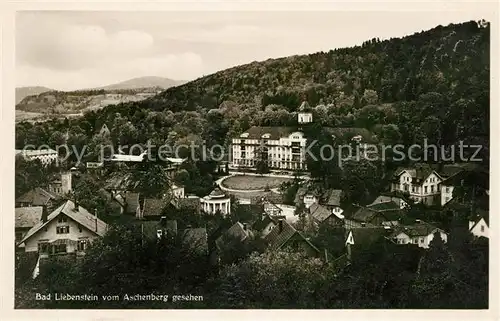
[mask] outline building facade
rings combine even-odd
[[[60,178],[53,181],[49,183],[48,187],[48,191],[54,194],[59,196],[63,196],[68,194],[72,192],[72,173],[70,172],[63,172],[60,174]]]
[[[434,238],[435,234],[438,233],[445,244],[447,241],[447,233],[440,229],[432,225],[422,221],[418,220],[415,224],[411,225],[401,226],[397,227],[390,237],[394,243],[399,244],[413,244],[426,249],[429,248],[429,245]]]
[[[396,173],[393,181],[391,185],[391,192],[400,192],[408,194],[410,199],[418,203],[429,205],[441,204],[441,196],[440,185],[442,178],[436,172],[431,170],[411,169],[402,169]]]
[[[246,167],[250,168],[255,167],[261,162],[265,162],[269,168],[274,169],[299,170],[307,170],[305,149],[307,140],[303,132],[299,131],[292,127],[258,127],[256,126],[243,133],[238,137],[232,139],[232,165],[236,168]]]
[[[41,257],[47,256],[72,253],[83,254],[88,246],[96,237],[103,236],[107,229],[107,224],[80,206],[68,200],[62,205],[46,217],[42,217],[41,222],[32,227],[17,246],[24,246],[25,252],[38,252]]]
[[[30,150],[26,150],[22,149],[24,150],[16,150],[15,152],[16,156],[23,157],[24,159],[29,161],[37,159],[40,160],[43,165],[48,165],[57,161],[58,157],[58,152],[52,149],[42,149],[38,150],[34,149]]]
[[[229,196],[228,196],[218,188],[216,188],[207,196],[201,198],[201,203],[202,209],[205,213],[212,214],[219,212],[223,215],[230,214],[231,210],[231,201]]]
[[[482,237],[489,238],[489,220],[488,220],[483,217],[480,217],[475,220],[473,220],[469,221],[469,229],[470,233],[474,235],[476,237]]]

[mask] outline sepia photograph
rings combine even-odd
[[[493,21],[472,11],[296,10],[271,11],[175,10],[128,11],[108,10],[19,10],[14,16],[15,71],[15,146],[13,227],[14,269],[14,309],[417,309],[490,310],[490,288],[490,58]]]

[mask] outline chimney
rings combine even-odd
[[[74,210],[77,211],[79,210],[79,205],[75,195],[73,194]]]
[[[283,226],[284,222],[283,224],[283,219],[279,219],[278,224],[280,234],[283,230]]]
[[[44,223],[47,222],[48,216],[48,214],[47,205],[43,205],[42,210],[41,220],[43,224]]]

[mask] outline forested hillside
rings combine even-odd
[[[126,103],[87,113],[82,118],[73,120],[60,120],[33,125],[22,123],[16,126],[16,143],[18,147],[26,143],[40,144],[59,140],[54,138],[69,129],[69,141],[87,142],[105,122],[112,130],[114,143],[144,142],[148,139],[158,142],[178,142],[205,139],[210,142],[227,143],[227,137],[245,130],[253,125],[292,125],[296,118],[294,113],[304,99],[314,108],[314,118],[321,126],[338,127],[361,127],[371,130],[383,141],[411,144],[426,138],[438,144],[457,144],[461,139],[489,146],[489,56],[490,26],[486,21],[471,22],[441,26],[402,38],[381,41],[377,39],[368,40],[359,46],[305,55],[256,62],[228,69],[167,90],[145,101]]]

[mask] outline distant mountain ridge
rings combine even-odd
[[[38,95],[45,92],[52,91],[54,90],[52,89],[41,86],[27,86],[25,87],[17,87],[16,90],[15,94],[16,104],[17,104],[22,101],[25,97],[34,95]]]
[[[118,83],[100,87],[93,88],[93,89],[104,90],[117,90],[128,89],[151,88],[156,87],[166,89],[185,83],[187,81],[180,81],[162,77],[152,76],[148,76],[144,77],[140,77],[134,78]]]
[[[186,81],[179,81],[161,77],[150,76],[134,78],[121,82],[105,86],[71,91],[56,90],[41,86],[16,88],[16,109],[19,113],[19,117],[23,120],[32,117],[38,117],[41,113],[46,117],[52,115],[79,114],[87,110],[93,110],[102,108],[108,105],[112,105],[124,102],[135,101],[139,101],[151,97],[164,90],[184,83]]]

